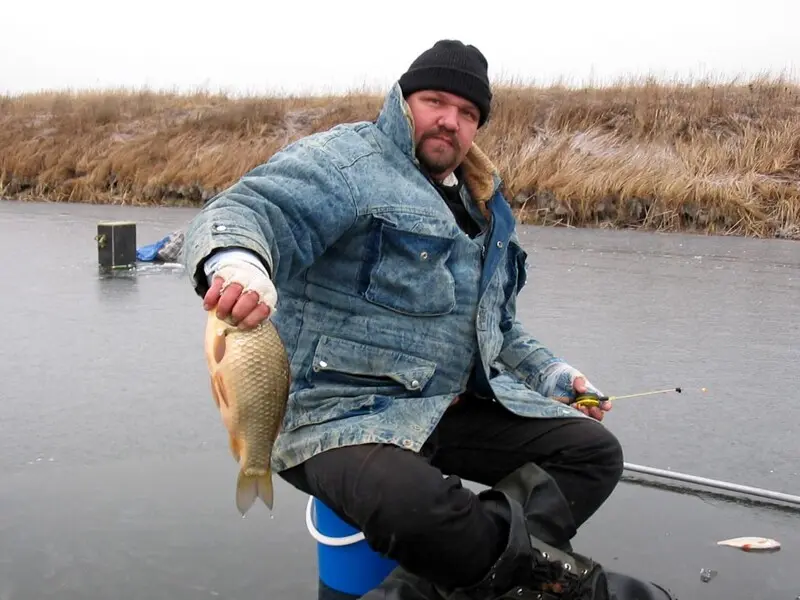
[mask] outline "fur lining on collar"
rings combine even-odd
[[[473,199],[477,204],[484,217],[489,218],[489,211],[487,205],[495,191],[495,177],[497,173],[496,167],[488,157],[474,142],[470,149],[462,162],[462,168],[465,182]]]

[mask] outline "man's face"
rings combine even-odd
[[[416,154],[421,163],[436,180],[443,180],[462,162],[472,144],[477,132],[480,114],[476,105],[461,97],[444,91],[422,90],[409,95],[407,100],[414,119],[415,129]]]

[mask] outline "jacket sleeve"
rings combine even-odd
[[[536,392],[542,393],[545,370],[549,365],[566,362],[554,354],[549,348],[532,336],[518,318],[516,312],[518,295],[524,287],[527,281],[525,261],[528,255],[518,246],[513,262],[516,266],[516,280],[507,292],[506,300],[501,310],[500,328],[504,336],[503,342],[498,359],[503,366]]]
[[[299,274],[339,238],[355,221],[357,213],[355,201],[345,178],[320,145],[312,139],[305,139],[287,147],[272,157],[269,161],[246,174],[236,183],[210,200],[188,224],[184,246],[184,263],[196,293],[203,297],[209,286],[204,270],[205,261],[218,251],[234,248],[250,251],[259,258],[276,285]]]
[[[519,320],[515,319],[510,328],[505,332],[503,345],[499,357],[502,364],[525,383],[528,387],[542,394],[542,387],[544,376],[545,368],[555,363],[564,363],[563,359],[555,356],[550,349],[533,337]]]

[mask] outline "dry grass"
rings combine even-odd
[[[502,170],[513,205],[522,222],[579,226],[634,227],[667,231],[691,230],[700,232],[800,239],[800,86],[776,78],[741,83],[668,85],[647,81],[602,88],[573,89],[557,86],[540,88],[506,85],[497,88],[493,118],[477,140]],[[181,95],[151,92],[46,93],[0,99],[0,195],[17,199],[111,203],[198,205],[294,139],[345,122],[375,118],[383,97],[355,92],[347,96],[287,98],[232,98],[207,94]]]

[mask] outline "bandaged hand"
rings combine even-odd
[[[277,301],[277,291],[265,270],[252,262],[240,260],[234,256],[220,260],[214,270],[212,283],[204,298],[203,307],[209,311],[216,306],[217,316],[221,319],[227,319],[237,325],[241,329],[253,328],[268,318],[274,312]]]
[[[542,395],[547,396],[566,404],[570,404],[575,401],[578,395],[584,393],[594,393],[600,396],[605,395],[589,382],[587,378],[578,370],[568,364],[563,363],[554,363],[545,369],[542,380],[543,382],[540,391]],[[602,401],[599,406],[586,407],[582,406],[575,406],[576,409],[601,422],[605,412],[611,410],[611,403],[607,401]]]

